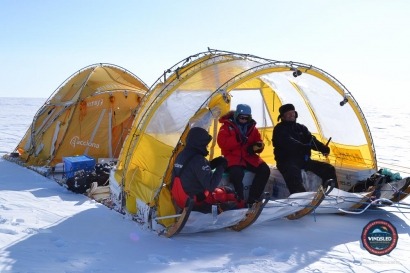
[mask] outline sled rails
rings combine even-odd
[[[326,189],[321,185],[316,192],[305,192],[292,194],[287,198],[274,200],[270,200],[268,195],[265,194],[261,201],[256,203],[250,209],[242,209],[228,210],[218,214],[216,212],[206,214],[194,211],[188,202],[180,214],[154,218],[151,220],[159,220],[162,218],[177,218],[176,222],[170,226],[159,232],[159,234],[169,238],[177,235],[181,233],[185,234],[220,230],[225,228],[235,231],[240,231],[251,226],[252,224],[279,219],[297,220],[310,214],[336,213],[341,214],[360,214],[381,207],[386,207],[410,209],[410,205],[398,203],[392,200],[397,196],[403,198],[407,197],[410,192],[409,186],[410,182],[410,177],[399,183],[394,185],[381,184],[377,187],[373,186],[365,192],[357,193],[351,193],[329,186]],[[386,187],[400,186],[400,190],[393,191],[391,188],[388,193],[384,193],[385,197],[381,197],[380,192]]]
[[[304,192],[292,194],[288,197],[284,199],[278,199],[272,200],[266,205],[262,215],[260,221],[268,221],[283,218],[291,220],[299,219],[315,211],[325,198],[327,193],[333,189],[333,185],[325,189],[321,184],[316,192]]]
[[[326,181],[325,185],[327,185],[326,188],[320,184],[316,192],[310,200],[308,204],[301,204],[296,201],[300,195],[305,195],[305,193],[297,193],[289,196],[287,200],[281,201],[285,204],[287,203],[296,208],[302,208],[285,215],[285,219],[286,218],[290,220],[295,220],[303,217],[315,211],[315,210],[322,202],[329,193],[334,189],[335,185],[335,180],[331,179]],[[280,202],[279,199],[275,201]]]
[[[159,235],[164,235],[164,236],[169,238],[173,236],[178,234],[183,228],[189,217],[192,210],[194,204],[194,200],[190,198],[188,198],[184,207],[180,215],[177,215],[177,221],[173,224],[159,233]],[[161,218],[156,218],[159,219]]]
[[[194,233],[204,231],[217,230],[227,228],[237,232],[241,231],[255,223],[264,211],[266,205],[271,203],[270,194],[266,191],[259,202],[255,202],[249,209],[240,209],[224,211],[218,215],[214,213],[205,214],[193,211],[188,202],[181,213],[182,214],[166,216],[168,218],[172,217],[177,219],[175,223],[159,232],[159,234],[169,238],[180,233]],[[281,203],[282,208],[287,206],[292,209],[284,215],[279,214],[277,218],[275,214],[269,215],[275,219],[284,217],[291,220],[298,219],[309,214],[315,210],[325,198],[326,192],[324,188],[320,186],[316,193],[301,193],[302,199],[296,194],[285,200]],[[159,220],[164,217],[158,217],[153,220]],[[329,191],[333,188],[329,186]],[[189,220],[190,216],[194,218]],[[289,204],[283,204],[287,202]],[[269,213],[264,216],[266,217]]]
[[[340,213],[345,214],[354,214],[356,215],[361,214],[367,211],[380,211],[377,209],[383,207],[386,208],[388,207],[397,209],[402,213],[410,213],[410,206],[409,204],[402,203],[398,202],[393,202],[392,200],[384,198],[374,198],[374,196],[373,196],[367,200],[361,203],[357,203],[357,205],[347,210],[344,209],[340,207],[336,208]],[[405,209],[409,211],[406,212],[401,209]]]
[[[410,185],[408,185],[405,189],[395,194],[395,195],[391,200],[391,201],[399,203],[401,201],[408,196],[409,196],[410,192]],[[410,178],[408,178],[409,182],[410,184]]]
[[[314,196],[309,204],[302,209],[291,214],[286,216],[287,219],[292,220],[298,219],[313,212],[321,203],[324,199],[326,195],[325,191],[322,185],[320,185],[317,191],[315,196]]]
[[[159,232],[159,234],[169,238],[179,234],[184,228],[184,233],[191,233],[228,228],[235,231],[240,231],[252,225],[257,219],[261,213],[264,207],[269,202],[270,194],[265,192],[259,201],[254,203],[250,208],[246,209],[246,208],[224,211],[219,214],[217,210],[216,210],[206,214],[194,211],[192,209],[194,203],[192,199],[188,199],[185,206],[180,214],[154,218],[153,220],[158,220],[166,218],[177,218],[176,222],[170,226]],[[188,218],[193,215],[193,220]]]
[[[408,177],[398,181],[388,182],[384,184],[380,191],[381,191],[381,197],[386,198],[394,202],[399,202],[405,198],[410,194],[410,177]]]
[[[236,231],[240,231],[248,227],[254,223],[257,219],[261,213],[265,205],[269,202],[270,194],[266,191],[260,201],[254,203],[251,208],[248,209],[248,211],[243,219],[236,224],[230,227],[232,230]]]
[[[342,190],[338,189],[333,189],[325,198],[322,202],[317,208],[315,212],[319,214],[331,213],[344,214],[348,213],[350,211],[354,212],[359,210],[366,205],[373,199],[375,198],[375,189],[369,189],[369,191],[358,193],[354,193],[346,192]]]
[[[376,207],[384,207],[409,208],[400,202],[410,195],[410,177],[398,181],[384,182],[378,185],[372,186],[367,189],[366,192],[354,193],[346,192],[335,188],[325,199],[315,212],[319,213],[331,213],[354,214],[359,214]]]

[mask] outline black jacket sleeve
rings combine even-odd
[[[330,152],[330,148],[318,140],[317,141],[316,137],[312,136],[312,149],[320,152],[324,154],[328,154]]]

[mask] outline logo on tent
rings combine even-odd
[[[87,102],[87,106],[90,107],[95,106],[99,107],[97,106],[102,106],[103,104],[103,99],[101,99],[99,100],[91,101]]]
[[[70,142],[71,146],[76,147],[76,145],[91,147],[98,149],[99,148],[99,144],[90,142],[87,140],[88,141],[80,140],[80,139],[77,135],[70,140]]]

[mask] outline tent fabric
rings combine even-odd
[[[214,50],[210,50],[189,57],[167,70],[145,97],[138,111],[129,135],[123,147],[112,183],[122,186],[126,209],[131,213],[137,213],[139,209],[137,203],[144,203],[154,208],[157,216],[161,217],[160,223],[167,227],[176,220],[165,217],[176,213],[169,191],[169,185],[174,158],[184,146],[185,137],[190,128],[197,126],[206,128],[215,140],[219,125],[217,119],[240,103],[248,103],[252,108],[252,112],[265,143],[265,148],[261,156],[271,166],[275,165],[271,140],[273,128],[277,122],[278,110],[281,105],[287,103],[294,104],[299,114],[298,122],[305,124],[318,139],[325,143],[330,139],[331,156],[326,158],[317,153],[312,154],[314,159],[331,162],[337,169],[378,170],[372,138],[362,111],[351,93],[338,81],[332,76],[324,71],[311,65],[295,62],[284,62],[266,59],[255,56]],[[221,154],[217,144],[210,142],[210,159]]]
[[[60,85],[35,115],[32,123],[16,149],[28,165],[41,166],[52,166],[62,162],[63,157],[78,155],[86,155],[96,158],[118,158],[125,139],[130,129],[142,97],[147,93],[148,87],[137,77],[130,72],[118,66],[107,64],[96,64],[84,68],[75,73]]]

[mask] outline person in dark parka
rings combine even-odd
[[[316,150],[326,156],[330,153],[330,148],[315,138],[305,126],[296,122],[297,114],[295,107],[291,104],[284,104],[279,109],[280,114],[277,119],[282,121],[276,125],[273,132],[272,141],[274,148],[274,154],[278,169],[281,173],[291,194],[306,191],[303,182],[301,171],[302,169],[313,172],[321,178],[323,184],[333,178],[336,188],[337,186],[337,181],[335,168],[331,164],[311,159],[311,150]]]
[[[193,210],[205,212],[210,212],[211,210],[212,204],[206,202],[209,194],[213,192],[220,182],[223,174],[227,165],[226,159],[221,156],[214,159],[210,162],[205,158],[208,154],[207,146],[212,139],[206,130],[200,127],[192,127],[188,133],[186,140],[186,146],[177,157],[174,164],[172,182],[175,176],[179,176],[181,181],[182,187],[186,194],[196,200]]]

